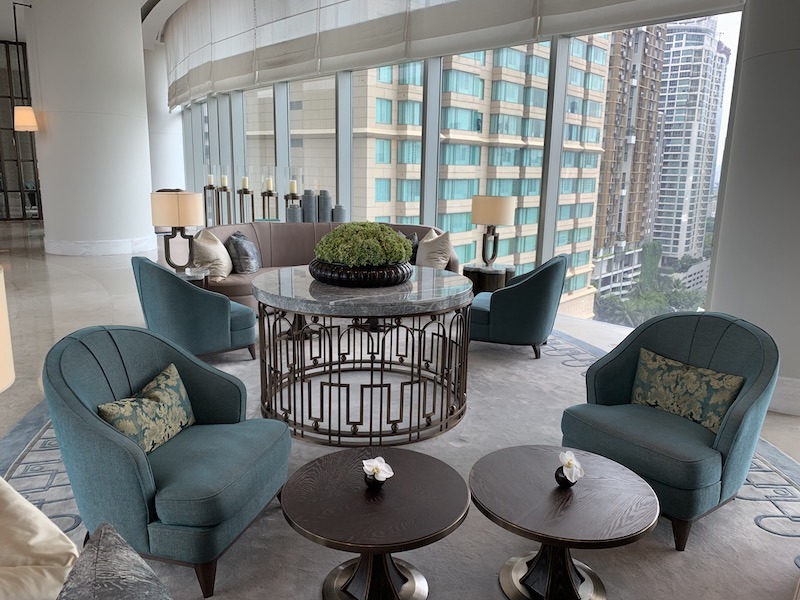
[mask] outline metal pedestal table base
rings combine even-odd
[[[421,572],[408,562],[392,558],[389,554],[365,555],[345,562],[334,569],[327,577],[323,585],[323,600],[406,600],[425,600],[428,596],[428,584]]]
[[[510,558],[502,567],[499,577],[500,584],[505,596],[511,600],[546,600],[550,598],[586,600],[606,600],[605,586],[593,570],[583,563],[572,559],[568,548],[559,548],[551,546],[543,546],[538,552],[532,552],[526,555]],[[546,594],[549,587],[551,595]]]

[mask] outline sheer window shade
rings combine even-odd
[[[173,107],[216,91],[229,91],[279,81],[310,77],[334,72],[518,44],[558,34],[575,34],[602,31],[740,9],[745,0],[532,0],[505,0],[496,3],[483,0],[268,0],[189,0],[170,17],[164,28],[169,80],[169,104]]]

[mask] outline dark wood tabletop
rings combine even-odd
[[[390,447],[366,447],[350,449],[326,455],[303,466],[284,484],[281,494],[281,502],[285,517],[291,526],[302,535],[324,546],[351,552],[393,553],[421,547],[443,538],[459,526],[466,516],[471,500],[465,480],[453,468],[433,457],[413,451]],[[381,455],[396,473],[377,491],[369,490],[365,484],[362,460]]]
[[[471,471],[469,482],[474,503],[482,513],[497,524],[514,533],[549,545],[571,548],[610,548],[630,543],[642,537],[655,527],[660,509],[658,500],[653,490],[643,479],[627,468],[611,460],[589,452],[572,450],[586,473],[571,488],[563,489],[556,484],[554,473],[560,464],[559,453],[568,449],[554,446],[517,446],[496,451],[478,460]]]

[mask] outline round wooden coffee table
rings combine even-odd
[[[360,554],[359,558],[349,560],[333,570],[322,585],[324,600],[382,599],[422,600],[428,596],[428,583],[422,574],[408,562],[392,558],[391,553],[415,549],[442,539],[458,527],[466,517],[470,501],[469,491],[464,480],[453,468],[430,456],[404,449],[385,447],[366,447],[346,450],[326,455],[303,466],[284,484],[281,494],[281,504],[288,523],[303,536],[327,547]],[[381,455],[396,473],[378,490],[367,489],[361,460]]]
[[[520,446],[498,450],[478,460],[472,469],[469,480],[473,501],[480,511],[498,525],[521,536],[541,542],[539,552],[509,559],[500,572],[500,585],[506,596],[512,600],[535,599],[582,600],[606,598],[605,589],[599,577],[587,566],[571,558],[570,548],[601,549],[629,544],[644,536],[655,527],[660,511],[659,502],[653,490],[643,479],[627,468],[609,459],[584,451],[572,450],[586,472],[571,488],[563,489],[556,484],[554,473],[560,465],[559,455],[565,448],[549,446]]]

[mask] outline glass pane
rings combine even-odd
[[[593,48],[606,53],[610,45],[609,39],[600,35],[586,35],[571,39],[566,93],[564,138],[561,161],[561,173],[558,189],[557,229],[555,253],[567,255],[569,269],[561,311],[571,315],[592,318],[595,290],[590,284],[593,263],[583,259],[592,252],[595,220],[594,215],[599,186],[600,171],[598,158],[602,152],[602,135],[605,117],[607,66],[588,60]]]
[[[400,64],[390,82],[387,73],[393,67],[381,67],[353,72],[353,153],[355,167],[353,177],[353,220],[362,220],[404,224],[419,223],[421,155],[422,151],[422,109],[423,91],[422,84],[423,62]]]
[[[291,141],[291,161],[292,177],[298,180],[298,194],[303,194],[305,190],[310,190],[315,194],[320,194],[320,190],[327,190],[334,202],[336,191],[336,163],[335,76],[328,76],[319,78],[291,82],[289,86]]]
[[[729,105],[733,71],[731,49],[737,47],[740,13],[724,15],[611,32],[607,52],[589,49],[590,70],[608,69],[605,115],[593,252],[594,266],[591,284],[598,289],[594,310],[596,319],[631,326],[662,313],[680,310],[695,310],[704,306],[711,250],[719,162],[726,126],[721,117]],[[578,166],[570,169],[570,176],[582,177]],[[597,108],[584,105],[583,114],[590,114]],[[585,97],[596,96],[592,88]]]
[[[482,82],[483,96],[459,90],[460,95],[443,93],[440,141],[440,163],[437,225],[451,233],[451,239],[463,264],[483,264],[482,241],[485,225],[472,223],[471,200],[474,195],[512,196],[517,206],[514,223],[499,227],[500,239],[497,264],[534,265],[536,254],[544,127],[547,97],[547,80],[526,75],[526,68],[538,58],[547,63],[550,50],[539,43],[485,51],[485,61],[477,65],[472,54],[443,57],[444,73],[458,73],[465,69]]]

